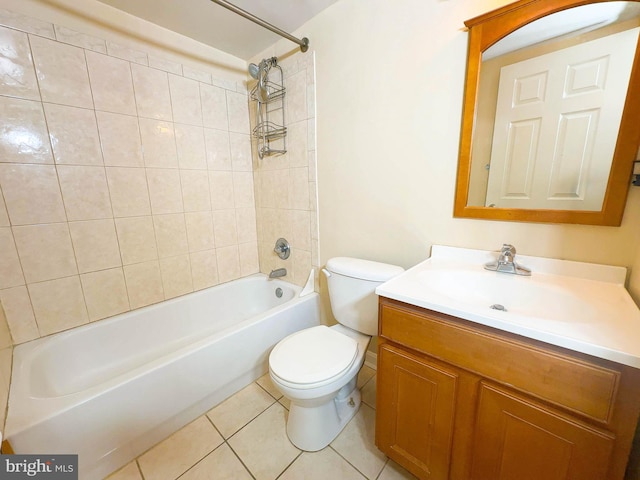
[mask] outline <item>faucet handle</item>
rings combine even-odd
[[[503,244],[501,251],[502,254],[508,254],[513,257],[516,253],[516,249],[513,245],[509,244]]]

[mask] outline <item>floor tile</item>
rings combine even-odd
[[[211,420],[215,426],[226,439],[231,436],[274,403],[275,399],[256,383],[252,383],[208,412],[207,415]]]
[[[363,403],[360,407],[359,411],[339,435],[331,444],[336,451],[369,479],[375,479],[383,468],[386,461],[386,456],[375,447],[375,410]]]
[[[138,461],[145,480],[173,480],[186,471],[222,443],[223,439],[210,422],[206,416],[202,416],[175,433],[141,456]]]
[[[364,480],[365,477],[333,450],[328,447],[318,452],[303,452],[295,461],[279,478],[279,480],[324,480],[328,479],[341,480]]]
[[[142,477],[138,468],[136,461],[132,461],[124,467],[107,477],[107,480],[142,480]]]
[[[377,378],[373,377],[361,388],[362,401],[374,409],[376,408],[376,382]]]
[[[277,388],[272,381],[269,373],[267,373],[258,379],[257,383],[276,399],[280,399],[283,395]]]
[[[300,451],[292,445],[286,434],[286,409],[278,403],[274,403],[271,407],[228,440],[229,444],[257,480],[273,480],[299,455]]]
[[[252,477],[228,445],[224,443],[180,477],[180,480],[252,480]]]
[[[401,466],[392,460],[389,460],[382,471],[377,480],[412,480],[417,478]]]
[[[376,372],[377,371],[365,365],[364,365],[359,372],[357,378],[357,388],[361,388],[371,379],[375,376]]]

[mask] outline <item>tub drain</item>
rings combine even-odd
[[[275,291],[275,293],[277,298],[281,298],[283,294],[283,289],[278,287]]]
[[[502,311],[507,311],[506,307],[500,304],[494,304],[489,307],[492,309]]]

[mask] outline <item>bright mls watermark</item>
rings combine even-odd
[[[0,479],[14,480],[23,479],[72,480],[78,480],[78,455],[17,455],[0,455]]]

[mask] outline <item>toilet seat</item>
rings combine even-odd
[[[351,367],[357,357],[358,349],[357,341],[326,326],[317,326],[297,332],[287,337],[277,344],[272,351],[269,358],[269,363],[272,374],[288,383],[297,385],[301,388],[307,388],[327,383],[342,374]]]

